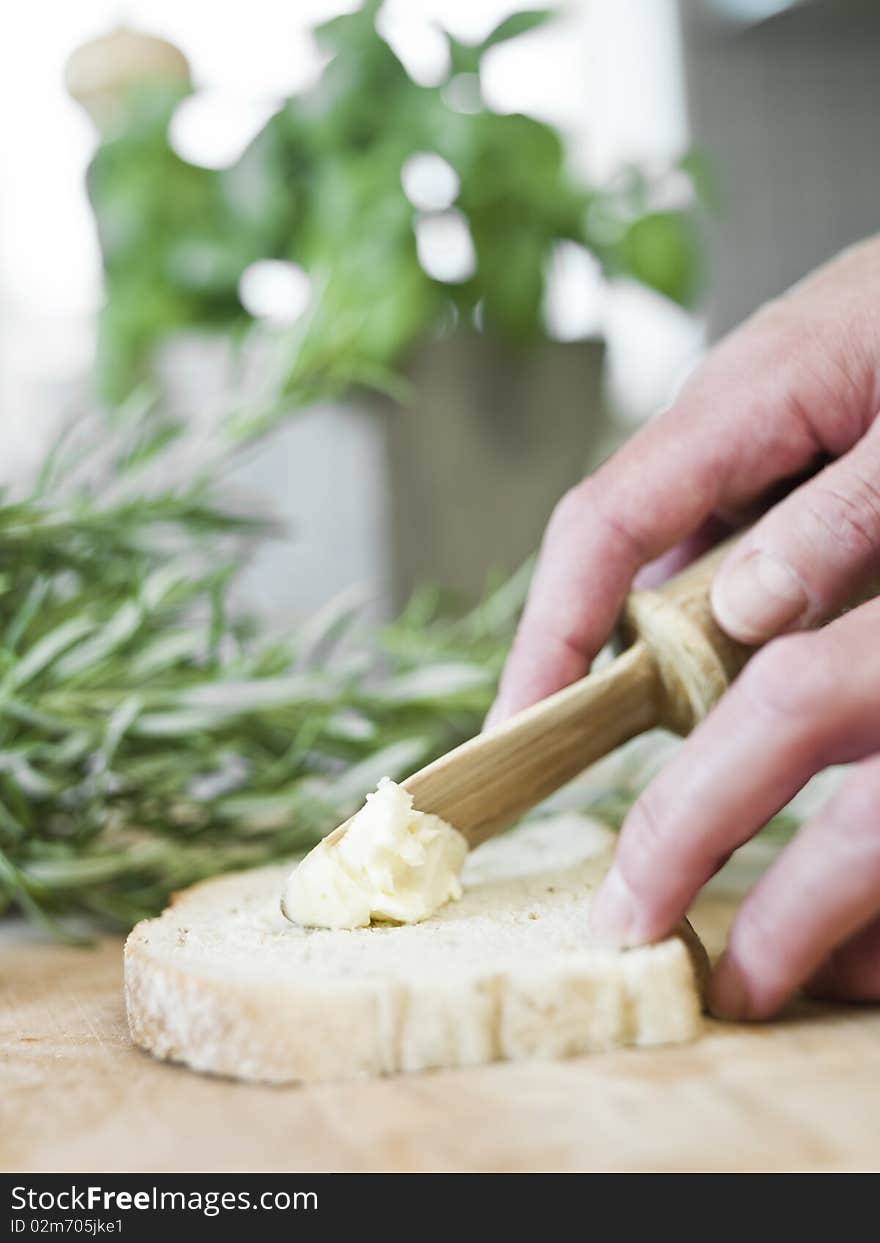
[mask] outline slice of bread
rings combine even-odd
[[[587,915],[594,891],[610,862],[613,836],[585,818],[568,816],[536,823],[485,844],[465,862],[465,895],[421,924],[342,930],[302,929],[287,922],[279,912],[279,898],[289,867],[280,866],[218,878],[179,894],[161,917],[137,925],[124,949],[126,1000],[132,1039],[151,1053],[203,1071],[266,1082],[306,1082],[479,1064],[502,1059],[554,1059],[630,1045],[653,1045],[691,1039],[700,1029],[701,946],[690,932],[649,947],[618,953],[591,944]]]

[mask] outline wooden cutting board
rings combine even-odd
[[[16,924],[0,930],[0,1167],[7,1171],[288,1171],[875,1170],[880,1168],[880,1009],[799,1005],[787,1019],[760,1028],[706,1022],[706,1035],[694,1044],[666,1049],[630,1050],[558,1064],[504,1065],[302,1089],[253,1087],[209,1078],[153,1061],[128,1042],[122,997],[121,940],[107,939],[94,949],[77,950],[37,943]],[[720,948],[736,898],[722,885],[702,898],[693,918],[710,951]]]

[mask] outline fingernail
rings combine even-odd
[[[735,1021],[747,1018],[749,1014],[749,998],[740,971],[725,952],[720,959],[714,971],[710,988],[710,1007],[713,1014],[720,1018]]]
[[[503,719],[503,707],[500,698],[496,698],[489,710],[483,723],[482,732],[486,732]]]
[[[756,551],[718,575],[712,591],[712,607],[717,620],[723,629],[733,637],[745,642],[752,642],[766,638],[789,625],[806,612],[809,602],[803,585],[788,565],[767,553]]]
[[[612,948],[626,948],[635,942],[638,923],[638,910],[636,902],[628,885],[616,867],[612,867],[598,891],[590,913],[590,928],[598,940]]]

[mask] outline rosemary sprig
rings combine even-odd
[[[369,641],[350,639],[355,615],[349,604],[327,610],[291,635],[269,641],[254,621],[229,608],[229,588],[262,524],[225,509],[204,484],[107,501],[97,484],[66,495],[61,474],[49,502],[44,488],[21,500],[0,497],[0,909],[11,906],[44,921],[80,914],[123,925],[160,908],[170,891],[211,873],[251,865],[300,852],[351,812],[381,774],[402,775],[479,728],[522,595],[523,579],[504,586],[467,616],[448,620],[432,592],[418,597],[395,623]]]

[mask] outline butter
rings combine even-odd
[[[462,897],[460,874],[468,849],[465,837],[439,817],[414,810],[412,795],[388,778],[383,778],[344,832],[319,843],[292,872],[282,896],[282,912],[291,921],[304,926],[328,928],[359,928],[374,922],[416,923],[426,919],[447,902]]]

